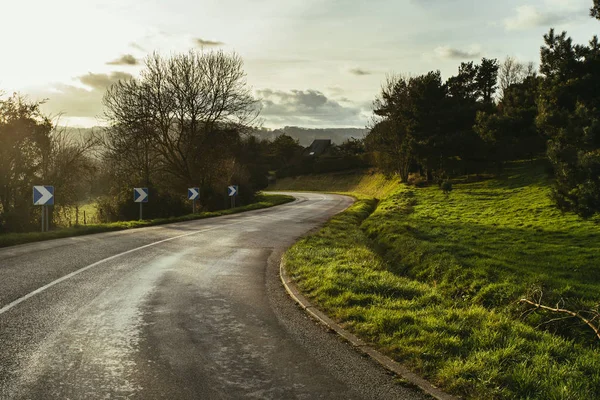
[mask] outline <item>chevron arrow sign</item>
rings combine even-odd
[[[134,188],[134,202],[139,203],[147,203],[148,201],[148,188]]]
[[[228,193],[229,197],[235,196],[237,195],[239,190],[237,185],[230,185],[232,186],[228,186]]]
[[[188,199],[190,200],[194,200],[198,199],[199,195],[199,188],[188,188]]]
[[[54,186],[33,186],[33,205],[54,205]]]

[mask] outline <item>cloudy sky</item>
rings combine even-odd
[[[263,103],[264,126],[273,128],[289,125],[312,127],[364,127],[368,121],[371,104],[388,72],[418,74],[440,69],[445,79],[455,73],[460,62],[489,57],[503,59],[507,54],[524,61],[538,61],[543,34],[551,27],[566,31],[578,42],[585,42],[600,31],[600,24],[588,17],[591,0],[302,0],[28,0],[0,0],[0,89],[6,93],[20,91],[35,99],[49,99],[44,107],[47,113],[64,115],[62,121],[72,126],[96,126],[102,113],[101,100],[105,88],[115,81],[138,73],[147,54],[155,50],[165,54],[186,51],[191,48],[222,49],[239,53],[244,58],[248,82]]]

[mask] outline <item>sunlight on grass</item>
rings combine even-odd
[[[448,198],[437,187],[409,188],[397,184],[393,192],[380,202],[363,198],[345,212],[335,217],[320,231],[303,239],[286,253],[286,265],[299,286],[318,306],[361,337],[450,392],[472,399],[592,399],[600,393],[600,347],[591,331],[571,322],[548,323],[554,316],[535,313],[523,316],[524,309],[515,302],[533,287],[542,287],[549,302],[562,298],[572,307],[591,307],[600,301],[600,277],[596,266],[599,243],[598,220],[584,220],[555,210],[547,195],[549,188],[541,166],[533,163],[511,165],[499,178],[473,183],[457,183]],[[345,184],[329,190],[343,190],[349,187]]]
[[[310,191],[333,192],[358,194],[375,198],[384,198],[398,186],[397,180],[386,178],[383,174],[370,171],[351,171],[328,174],[320,174],[285,178],[277,181],[277,183],[269,187],[269,190],[278,191]]]

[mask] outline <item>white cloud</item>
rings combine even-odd
[[[90,73],[76,78],[77,82],[74,84],[67,84],[57,83],[46,89],[32,92],[33,96],[38,99],[48,99],[42,107],[43,111],[52,115],[64,114],[66,120],[81,121],[89,120],[102,115],[102,99],[105,92],[106,88],[120,80],[126,80],[132,77],[130,74],[118,71],[110,74],[94,73]]]
[[[564,23],[576,18],[582,16],[582,12],[578,9],[565,9],[560,12],[554,11],[542,11],[531,5],[522,5],[515,9],[516,13],[515,15],[504,20],[505,29],[511,31],[525,30],[539,26],[545,26],[549,27],[552,25]]]

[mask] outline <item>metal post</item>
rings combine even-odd
[[[42,206],[41,209],[41,232],[44,232],[45,224],[45,219],[44,212],[45,206]]]
[[[194,198],[193,203],[193,214],[197,213],[196,212],[196,201]]]
[[[141,217],[143,217],[142,210],[143,203],[141,201],[140,203],[140,215],[139,219],[141,222],[143,218]]]
[[[50,214],[48,206],[44,206],[46,209],[46,213],[45,211],[46,217],[46,232],[49,232],[49,214]]]

